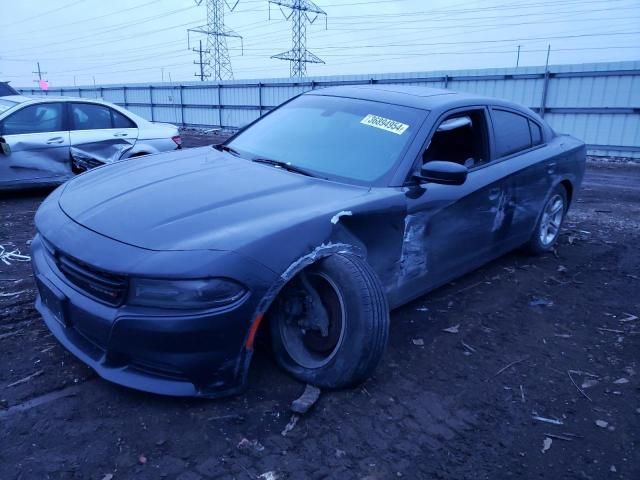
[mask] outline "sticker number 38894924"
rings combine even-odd
[[[360,123],[366,125],[384,130],[398,135],[402,135],[409,127],[409,125],[389,119],[370,114],[362,119]]]

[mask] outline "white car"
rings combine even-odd
[[[63,183],[75,174],[100,165],[120,160],[181,148],[181,138],[175,125],[148,121],[116,105],[104,101],[66,97],[29,97],[16,95],[0,97],[0,189],[57,184]]]

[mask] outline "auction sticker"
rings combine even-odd
[[[369,114],[362,119],[360,123],[366,125],[384,130],[398,135],[402,135],[409,127],[409,125],[379,116]]]

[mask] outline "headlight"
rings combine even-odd
[[[246,293],[246,288],[233,280],[220,278],[212,279],[188,280],[132,279],[128,304],[177,309],[210,308],[230,304],[242,297]]]

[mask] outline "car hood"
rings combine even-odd
[[[300,175],[269,166],[244,160],[208,147],[204,147],[137,158],[94,169],[68,182],[59,199],[59,205],[70,218],[81,225],[100,234],[131,245],[152,250],[193,250],[197,249],[236,250],[256,239],[279,230],[287,229],[315,217],[327,215],[327,224],[336,211],[351,200],[368,192],[368,188],[346,185]]]

